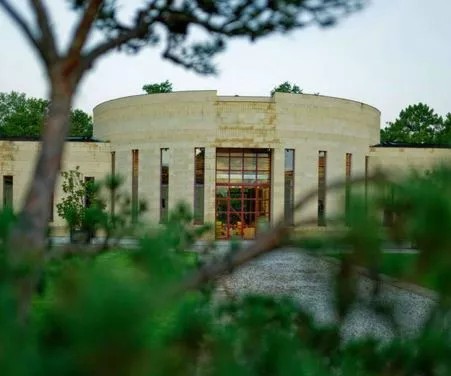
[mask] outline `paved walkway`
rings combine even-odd
[[[297,251],[287,249],[282,251],[276,251],[256,260],[237,270],[223,280],[229,290],[239,294],[250,292],[293,296],[301,306],[314,315],[316,321],[324,324],[333,322],[335,318],[332,303],[332,280],[334,265],[322,259]],[[423,323],[433,303],[432,299],[389,285],[384,285],[382,289],[384,301],[394,302],[396,316],[401,324],[401,332],[405,335],[414,334]],[[350,338],[367,334],[386,339],[392,337],[393,331],[385,322],[366,309],[362,304],[356,304],[343,328],[343,338]],[[362,276],[359,280],[359,296],[363,299],[367,298],[372,284],[367,278]]]

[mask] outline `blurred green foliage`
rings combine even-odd
[[[416,104],[408,106],[400,112],[398,118],[393,122],[388,122],[386,127],[380,130],[380,134],[381,142],[409,143],[424,144],[445,144],[449,145],[451,141],[451,113],[448,112],[445,116],[440,116],[431,108],[426,104],[420,102]]]
[[[121,191],[123,180],[119,175],[109,175],[103,181],[97,182],[93,179],[85,179],[78,166],[73,170],[61,172],[62,181],[63,198],[56,204],[58,215],[66,221],[72,243],[78,243],[82,242],[89,244],[98,232],[103,232],[104,236],[103,248],[108,248],[110,242],[113,237],[116,245],[125,235],[136,235],[142,224],[140,220],[147,209],[147,205],[143,200],[134,203],[127,194]],[[108,201],[111,207],[107,206]]]
[[[143,85],[142,90],[146,92],[148,94],[169,93],[173,91],[173,87],[172,83],[168,80],[166,80],[166,81],[158,83],[147,84]]]
[[[333,304],[337,320],[326,325],[319,323],[290,297],[241,294],[228,298],[218,297],[213,286],[195,290],[173,289],[182,284],[187,274],[199,272],[209,256],[193,250],[195,241],[208,230],[209,226],[195,227],[191,225],[193,217],[186,205],[180,205],[171,213],[167,225],[147,229],[138,240],[138,246],[130,249],[112,248],[106,252],[56,252],[43,266],[40,282],[34,295],[29,319],[25,324],[17,319],[18,295],[16,282],[19,274],[27,271],[19,270],[12,264],[4,246],[0,259],[0,375],[232,375],[316,375],[449,375],[451,371],[449,316],[450,311],[451,259],[451,198],[450,194],[451,169],[440,167],[425,174],[411,174],[407,179],[375,181],[370,195],[361,195],[356,186],[345,217],[350,226],[332,236],[282,239],[286,244],[321,255],[343,250],[333,282]],[[415,280],[433,271],[435,288],[439,296],[424,325],[415,335],[407,336],[395,331],[392,340],[362,337],[344,341],[342,329],[359,299],[357,284],[358,276],[353,268],[355,264],[366,266],[372,273],[376,285],[378,273],[387,268]],[[383,246],[387,241],[397,244],[413,242],[420,251],[409,259],[409,267],[399,266],[399,259],[392,265],[385,265],[390,258],[383,254]],[[392,303],[385,301],[380,289],[374,288],[365,302],[361,303],[397,327],[396,321],[410,319],[395,317]],[[12,214],[0,213],[0,228],[6,228],[13,218]],[[381,217],[391,218],[389,227],[382,224]],[[1,232],[2,241],[6,240],[7,232]],[[233,252],[241,252],[233,242]]]
[[[5,137],[38,137],[41,135],[47,113],[48,113],[50,105],[50,101],[45,99],[29,97],[24,93],[20,93],[12,91],[8,93],[4,92],[0,92],[0,136]],[[70,125],[69,132],[69,136],[84,137],[91,138],[93,133],[93,121],[91,116],[82,110],[78,109],[71,109],[69,120]]]

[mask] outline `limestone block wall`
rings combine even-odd
[[[364,174],[365,168],[365,159],[369,146],[379,142],[380,116],[379,110],[366,104],[346,99],[313,95],[296,95],[281,93],[277,93],[274,97],[278,133],[282,147],[295,149],[295,191],[297,198],[318,187],[318,151],[327,151],[326,183],[345,177],[345,169],[346,153],[352,153],[351,175],[355,176]],[[326,215],[344,207],[343,192],[329,192],[326,197]],[[302,213],[297,213],[296,220],[314,217],[317,213],[317,200],[312,200]]]
[[[116,152],[118,173],[127,175],[131,169],[131,149],[139,149],[140,155],[139,197],[148,201],[150,209],[149,219],[157,222],[159,218],[160,194],[160,148],[169,148],[170,154],[169,171],[169,206],[173,208],[178,201],[182,200],[192,206],[194,194],[194,148],[205,147],[205,220],[212,223],[215,218],[215,148],[267,148],[272,150],[272,180],[271,221],[279,217],[284,213],[284,149],[295,148],[295,192],[297,197],[318,185],[318,151],[327,151],[327,182],[345,176],[345,153],[353,153],[352,174],[363,173],[369,146],[379,142],[380,113],[377,109],[362,103],[343,99],[320,96],[277,93],[272,97],[217,96],[216,91],[193,91],[164,94],[142,95],[116,99],[98,105],[94,110],[94,137],[111,142],[111,150]],[[328,212],[342,206],[341,195],[328,193],[326,207]],[[297,219],[318,213],[315,199]]]
[[[0,191],[1,205],[3,205],[3,176],[13,176],[13,209],[19,211],[25,197],[34,169],[38,152],[40,147],[40,143],[36,141],[12,141],[0,140],[0,174],[2,177],[0,183]],[[111,166],[110,159],[110,145],[107,143],[85,142],[67,142],[62,167],[63,170],[68,170],[75,169],[78,165],[83,175],[93,177],[97,180],[103,179],[110,171]],[[57,215],[56,205],[60,200],[62,196],[61,179],[58,179],[56,186],[53,211],[54,211],[54,220],[52,224],[58,234],[64,232],[65,225],[64,220]]]
[[[369,151],[369,173],[373,172],[379,168],[395,177],[400,177],[412,170],[424,171],[442,163],[447,164],[451,163],[451,149],[447,148],[429,148],[407,147],[382,147],[372,146]]]

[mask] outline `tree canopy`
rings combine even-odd
[[[173,87],[172,83],[168,80],[165,81],[160,83],[147,84],[142,87],[143,92],[144,91],[148,94],[165,93],[169,93],[173,91]]]
[[[393,122],[389,122],[387,127],[381,130],[381,142],[417,143],[422,144],[447,144],[451,142],[451,113],[448,113],[444,118],[436,113],[434,110],[424,103],[417,103],[419,104],[410,105],[401,111],[397,119]]]
[[[32,137],[36,137],[40,136],[50,104],[48,100],[39,98],[27,97],[25,93],[20,93],[13,91],[9,93],[0,93],[0,136]],[[76,109],[70,111],[70,123],[69,136],[77,136],[92,137],[93,125],[92,117],[80,109]]]
[[[286,81],[285,82],[275,87],[271,92],[271,96],[273,96],[275,92],[289,93],[296,94],[302,94],[303,92],[303,90],[301,89],[295,84],[292,85],[290,82]]]

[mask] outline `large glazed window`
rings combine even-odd
[[[284,214],[285,222],[290,225],[294,225],[294,167],[294,159],[295,153],[294,149],[285,149],[284,175]]]
[[[166,223],[168,219],[168,199],[169,177],[169,148],[161,148],[160,151],[160,223]]]
[[[270,197],[271,175],[271,149],[248,149],[222,148],[216,150],[216,238],[223,238],[227,239],[234,236],[246,239],[254,239],[257,228],[257,223],[263,221],[270,221]]]
[[[327,158],[327,151],[319,151],[318,158],[318,226],[326,226],[325,216],[326,218],[326,180]]]
[[[205,174],[205,148],[195,148],[195,156],[194,154],[195,162],[195,167],[194,200],[194,224],[204,224],[204,196]]]

